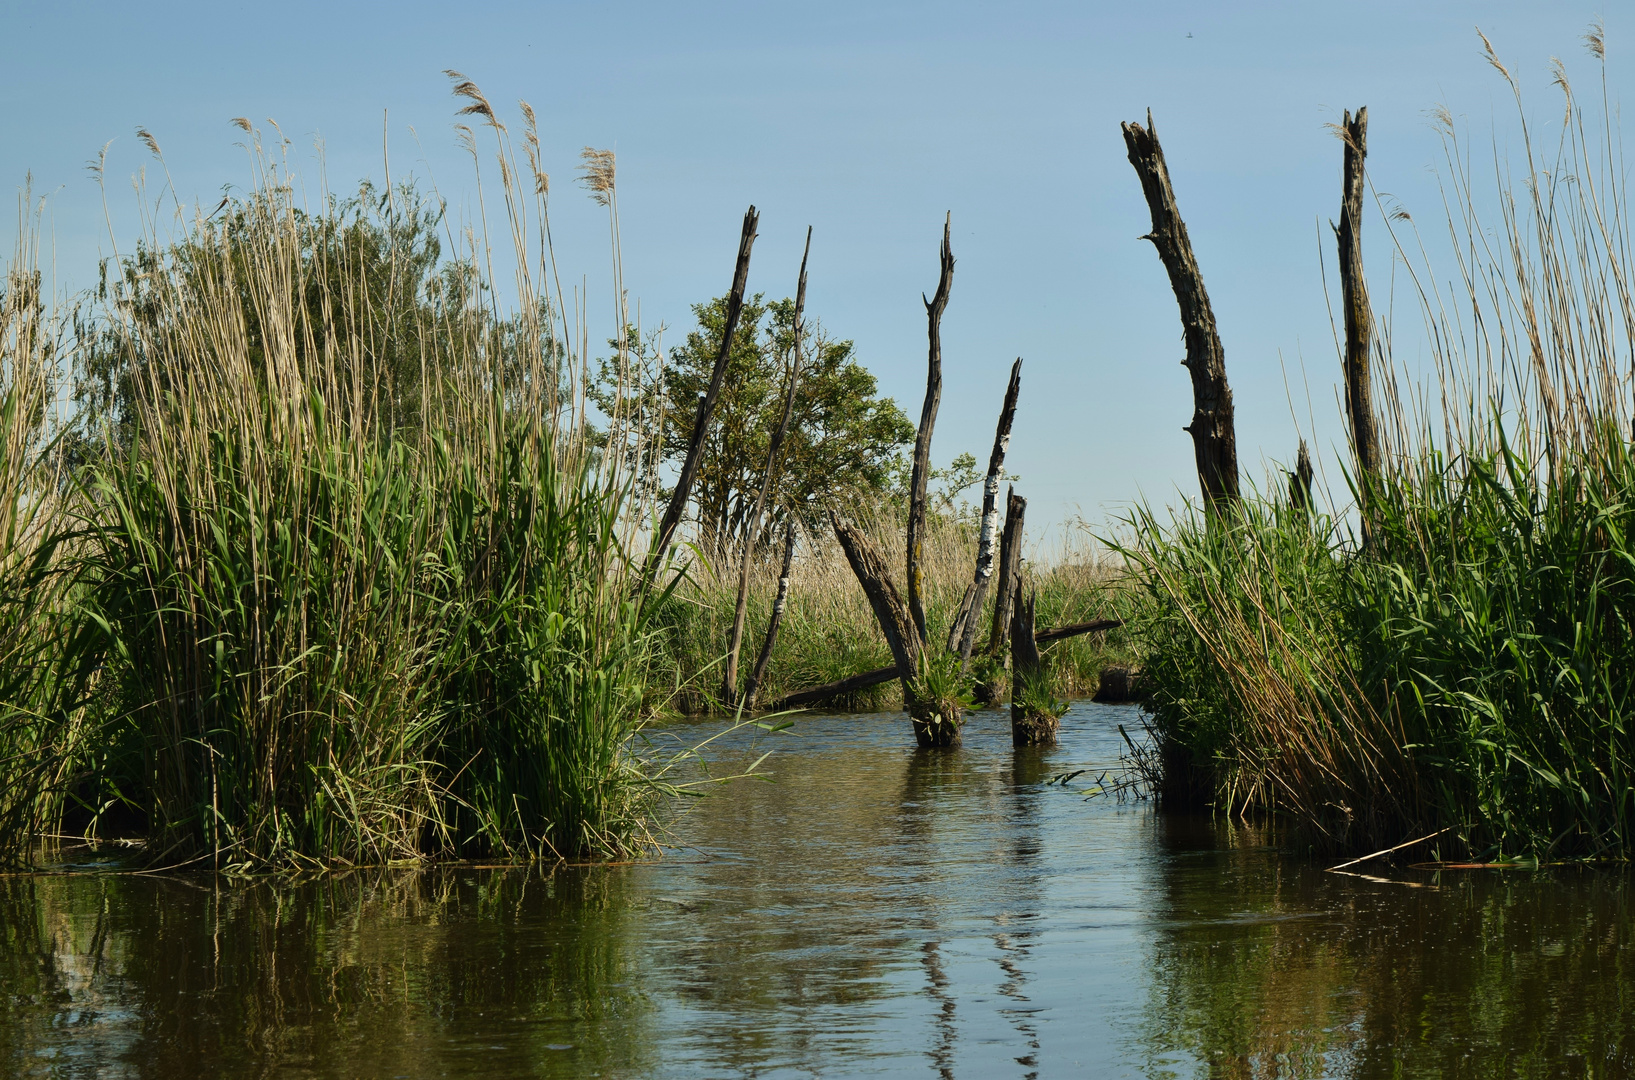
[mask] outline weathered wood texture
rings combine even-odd
[[[798,531],[795,518],[791,515],[787,525],[784,553],[777,591],[760,652],[745,687],[744,698],[746,708],[753,710],[756,706],[756,699],[776,641],[789,594],[793,557],[797,543]]]
[[[1000,543],[999,572],[987,651],[990,656],[999,657],[1008,639],[1014,602],[1019,580],[1026,498],[1016,495],[1012,486],[1007,493],[1006,519]]]
[[[1018,679],[1024,674],[1038,669],[1042,661],[1034,630],[1036,593],[1019,594],[1013,610],[1011,634],[1012,669]]]
[[[1194,396],[1194,415],[1185,430],[1193,437],[1196,463],[1203,495],[1211,507],[1238,501],[1239,477],[1235,446],[1234,407],[1224,365],[1224,353],[1208,296],[1185,226],[1180,215],[1162,151],[1149,111],[1145,128],[1135,121],[1121,125],[1130,162],[1139,176],[1152,219],[1152,231],[1141,238],[1153,241],[1164,266],[1179,306],[1187,353],[1183,365],[1189,370]]]
[[[1039,712],[1020,702],[1016,690],[1023,681],[1044,671],[1045,662],[1040,653],[1034,628],[1036,593],[1031,591],[1025,595],[1019,595],[1014,607],[1012,630],[1012,659],[1013,681],[1011,711],[1011,725],[1014,745],[1046,745],[1055,743],[1060,718],[1050,712]]]
[[[1340,132],[1344,143],[1341,220],[1336,229],[1345,326],[1345,349],[1344,368],[1346,403],[1359,482],[1358,489],[1366,501],[1368,486],[1364,478],[1378,474],[1379,452],[1372,398],[1371,373],[1372,316],[1364,274],[1360,237],[1365,189],[1365,172],[1367,109],[1363,107],[1354,115],[1346,110]]]
[[[974,579],[958,617],[961,633],[958,647],[962,671],[967,670],[974,643],[976,626],[994,570],[995,543],[999,520],[998,491],[1015,415],[1019,393],[1022,358],[1017,358],[1013,365],[997,427],[984,487],[984,498]]]
[[[738,664],[745,623],[750,571],[755,546],[760,534],[761,520],[776,473],[781,448],[789,430],[800,374],[804,303],[807,284],[807,268],[812,230],[810,225],[798,279],[794,311],[791,362],[780,421],[771,438],[761,484],[746,527],[734,616],[724,674],[721,701],[730,707],[738,705],[737,684]]]
[[[884,683],[898,676],[898,667],[894,665],[875,669],[790,694],[779,700],[773,707],[778,710],[798,708]],[[1042,644],[1084,634],[1114,629],[1124,625],[1120,619],[1102,619],[1034,632],[1034,642]]]
[[[1289,477],[1289,492],[1291,506],[1298,510],[1310,511],[1312,506],[1312,487],[1314,473],[1305,439],[1300,439],[1296,467]]]
[[[707,391],[703,396],[696,413],[687,452],[669,503],[661,520],[657,542],[649,557],[647,568],[648,575],[655,572],[667,553],[685,511],[693,483],[696,478],[710,421],[724,381],[732,343],[741,315],[752,249],[758,223],[758,212],[752,204],[744,216],[733,281],[729,294],[724,332]]]
[[[894,584],[883,556],[863,531],[831,512],[831,523],[850,565],[863,588],[893,657],[897,675],[903,681],[905,700],[912,696],[911,684],[918,674],[918,662],[922,641],[916,631],[906,604]]]
[[[1124,626],[1123,619],[1109,618],[1067,625],[1035,632],[1033,639],[1036,644],[1046,644],[1059,640],[1090,633],[1106,631]]]
[[[938,286],[932,299],[924,300],[928,324],[928,368],[927,387],[918,428],[912,462],[910,503],[906,534],[906,565],[908,606],[919,643],[924,644],[928,641],[923,601],[923,550],[928,482],[930,470],[930,444],[942,393],[940,323],[947,304],[955,262],[951,252],[951,213],[946,219],[940,254],[940,272]]]

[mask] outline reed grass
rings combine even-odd
[[[63,538],[71,531],[55,404],[64,374],[70,319],[44,293],[38,262],[38,209],[27,191],[20,197],[18,243],[0,282],[0,862],[15,861],[35,836],[50,829],[67,807],[67,791],[91,731],[85,705],[85,690],[94,680],[94,631],[66,616],[74,594],[73,576],[61,554]]]
[[[1490,189],[1473,174],[1463,137],[1444,112],[1446,222],[1457,273],[1435,274],[1413,220],[1400,211],[1382,215],[1399,265],[1415,288],[1434,372],[1427,386],[1392,362],[1388,316],[1375,366],[1386,408],[1380,419],[1386,461],[1378,475],[1348,478],[1355,505],[1338,516],[1311,517],[1277,497],[1251,496],[1234,514],[1162,520],[1147,508],[1136,511],[1131,555],[1140,592],[1136,625],[1168,796],[1243,812],[1282,813],[1324,847],[1379,846],[1450,825],[1468,852],[1483,858],[1629,857],[1635,847],[1630,643],[1635,452],[1630,445],[1632,270],[1621,151],[1612,121],[1587,121],[1559,64],[1555,82],[1567,98],[1563,122],[1547,150],[1538,149],[1518,90],[1522,160],[1495,158]],[[1516,82],[1490,51],[1489,58],[1511,88]]]
[[[152,862],[239,871],[391,862],[452,855],[545,858],[627,854],[651,843],[651,800],[674,787],[641,747],[643,685],[655,639],[650,624],[679,571],[671,561],[653,579],[638,573],[649,513],[618,461],[592,450],[586,367],[554,291],[544,179],[530,120],[520,169],[508,133],[491,112],[467,107],[491,128],[514,254],[514,308],[498,309],[490,244],[472,229],[451,260],[430,259],[413,223],[440,220],[405,189],[304,210],[296,177],[254,137],[255,189],[220,215],[146,219],[139,248],[95,299],[65,357],[40,300],[29,247],[10,266],[0,325],[0,559],[9,571],[0,605],[0,855],[16,861],[44,833],[119,829],[145,837]],[[52,374],[66,362],[103,365],[79,378],[118,385],[105,412],[56,426],[75,440],[71,455],[51,439]],[[488,108],[465,80],[455,92]]]

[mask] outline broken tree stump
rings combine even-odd
[[[958,649],[962,673],[967,670],[975,638],[975,626],[981,612],[988,584],[993,574],[995,541],[998,530],[998,490],[1015,415],[1019,393],[1022,360],[1019,356],[1013,365],[999,419],[984,485],[984,497],[977,558],[973,582],[955,621],[960,630]]]
[[[1344,143],[1341,221],[1334,229],[1337,238],[1345,327],[1344,371],[1347,409],[1357,472],[1359,498],[1366,507],[1369,478],[1376,476],[1379,466],[1379,451],[1372,399],[1370,356],[1372,337],[1372,317],[1364,274],[1360,240],[1365,182],[1367,108],[1363,107],[1354,115],[1346,110],[1340,132]]]
[[[1049,687],[1049,669],[1039,650],[1034,630],[1036,593],[1030,591],[1025,597],[1019,596],[1014,608],[1012,628],[1012,665],[1011,722],[1013,745],[1019,746],[1055,744],[1060,716]]]
[[[1290,473],[1289,482],[1290,505],[1295,509],[1310,514],[1312,506],[1312,486],[1314,474],[1306,442],[1301,438],[1299,445],[1296,468]]]
[[[923,644],[916,631],[907,605],[893,583],[883,556],[863,531],[831,512],[831,520],[837,537],[855,574],[863,588],[894,658],[896,675],[901,680],[905,708],[909,713],[917,743],[920,747],[944,747],[959,745],[961,717],[958,702],[926,700],[920,691]]]
[[[1008,640],[1020,571],[1021,545],[1026,498],[1016,495],[1012,486],[1007,493],[1006,517],[1000,543],[998,579],[988,641],[985,647],[991,673],[988,678],[978,682],[975,688],[975,699],[982,704],[991,704],[999,699],[1003,667],[1004,647]]]
[[[1234,407],[1224,365],[1224,352],[1207,292],[1184,224],[1180,216],[1167,167],[1149,109],[1146,128],[1135,122],[1121,124],[1129,159],[1139,177],[1152,219],[1152,231],[1140,238],[1153,241],[1167,273],[1179,306],[1187,353],[1183,364],[1190,373],[1194,397],[1194,415],[1186,429],[1194,441],[1196,467],[1207,507],[1217,510],[1238,502],[1240,487],[1235,445]]]
[[[951,213],[946,219],[940,254],[940,270],[938,286],[932,299],[924,300],[928,324],[928,367],[927,388],[917,432],[912,462],[910,502],[906,533],[906,563],[908,607],[920,644],[928,641],[923,601],[923,549],[928,483],[930,471],[930,446],[941,394],[941,362],[940,323],[948,300],[954,264],[950,243]]]

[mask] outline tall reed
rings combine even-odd
[[[1567,105],[1550,150],[1539,150],[1518,90],[1521,161],[1494,160],[1492,191],[1479,185],[1459,130],[1441,112],[1453,285],[1434,271],[1412,218],[1399,210],[1383,215],[1398,262],[1405,267],[1425,320],[1434,380],[1426,387],[1390,359],[1390,318],[1380,339],[1385,456],[1356,517],[1314,519],[1275,500],[1251,501],[1237,517],[1164,522],[1144,509],[1135,516],[1134,558],[1143,592],[1139,629],[1172,793],[1201,795],[1226,808],[1284,811],[1329,844],[1356,846],[1446,827],[1443,848],[1490,857],[1628,856],[1635,845],[1635,738],[1631,732],[1632,510],[1635,505],[1635,454],[1629,442],[1635,300],[1621,149],[1612,121],[1588,122],[1558,62],[1553,73]],[[1489,47],[1488,59],[1513,91],[1517,83]]]
[[[529,109],[521,169],[508,134],[473,83],[460,79],[455,91],[494,136],[513,250],[515,308],[499,310],[489,241],[472,230],[447,260],[424,242],[425,226],[442,219],[400,188],[302,209],[294,176],[253,139],[254,190],[221,215],[147,219],[137,252],[119,264],[78,340],[82,386],[102,380],[104,411],[79,417],[72,478],[41,472],[41,375],[52,355],[27,318],[30,292],[8,287],[5,358],[12,391],[1,413],[12,523],[1,558],[36,575],[7,577],[20,593],[0,600],[0,674],[57,671],[29,690],[3,684],[5,769],[35,780],[6,784],[4,841],[11,852],[68,820],[92,828],[116,819],[145,833],[154,862],[236,869],[378,862],[446,855],[556,858],[627,853],[649,843],[648,803],[661,790],[638,745],[653,605],[670,588],[671,566],[650,591],[634,568],[647,514],[616,461],[591,449],[584,363],[554,291],[546,196]],[[73,671],[98,671],[94,708],[65,695]],[[68,707],[95,718],[95,737],[67,747]],[[61,622],[84,656],[38,630]],[[75,576],[50,578],[59,544]],[[461,129],[476,162],[477,134]]]
[[[0,279],[0,863],[21,859],[35,836],[50,829],[68,806],[81,751],[92,726],[84,708],[84,690],[93,680],[98,651],[92,631],[64,615],[74,588],[71,569],[60,554],[69,514],[58,438],[61,426],[55,405],[64,373],[70,317],[45,293],[38,265],[38,210],[27,191],[20,197],[18,243]]]

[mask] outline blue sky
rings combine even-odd
[[[458,214],[474,210],[470,165],[457,145],[445,67],[463,70],[511,120],[520,97],[539,111],[562,272],[589,281],[593,341],[613,331],[604,213],[569,182],[583,145],[617,150],[626,284],[647,325],[666,323],[673,343],[690,327],[690,304],[726,290],[741,213],[752,201],[763,212],[750,286],[776,296],[791,294],[806,226],[815,226],[808,307],[834,335],[852,338],[885,391],[916,416],[925,378],[923,292],[935,287],[939,226],[951,210],[958,267],[945,325],[945,390],[933,453],[938,465],[967,450],[984,459],[1012,357],[1027,361],[1011,459],[1035,523],[1111,520],[1138,497],[1166,504],[1197,493],[1186,423],[1191,402],[1175,305],[1154,250],[1135,239],[1149,223],[1118,127],[1152,109],[1224,339],[1246,480],[1293,456],[1299,422],[1339,489],[1338,367],[1318,259],[1335,275],[1327,222],[1337,214],[1341,146],[1326,127],[1346,108],[1368,105],[1371,179],[1425,222],[1440,219],[1435,169],[1442,151],[1425,113],[1440,103],[1504,150],[1515,129],[1510,92],[1481,56],[1478,24],[1519,79],[1541,125],[1561,115],[1547,63],[1559,54],[1583,96],[1601,78],[1580,37],[1603,7],[1590,3],[1144,4],[444,4],[127,5],[4,1],[0,13],[0,179],[44,194],[58,289],[85,287],[110,244],[98,193],[83,167],[107,140],[113,231],[125,245],[135,236],[136,202],[123,181],[151,161],[132,133],[141,124],[157,137],[180,195],[214,206],[226,185],[247,186],[250,172],[231,116],[277,120],[315,185],[321,166],[336,191],[382,175],[382,110],[388,110],[392,175],[434,182]],[[1390,261],[1378,216],[1370,214],[1363,241],[1377,304],[1389,289]],[[1629,83],[1619,19],[1608,20],[1608,74],[1614,100]],[[1411,307],[1399,307],[1399,325],[1418,324]],[[1398,353],[1416,348],[1402,328]]]

